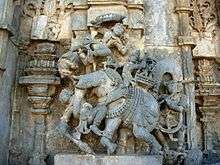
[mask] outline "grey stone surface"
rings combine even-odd
[[[151,155],[145,156],[101,156],[83,155],[75,155],[67,154],[61,155],[63,154],[57,154],[59,155],[55,155],[54,161],[54,165],[162,165],[162,157],[160,156],[149,156]]]
[[[51,159],[58,153],[63,153],[64,163],[75,163],[81,160],[81,164],[110,164],[137,164],[139,160],[152,165],[152,156],[139,156],[155,152],[164,153],[164,164],[182,164],[184,159],[192,164],[199,164],[203,156],[203,164],[212,164],[218,162],[217,155],[220,155],[220,113],[219,109],[220,97],[220,60],[219,56],[220,30],[220,0],[56,0],[0,0],[0,146],[0,164],[8,164],[52,165]],[[99,156],[79,156],[83,151],[90,153],[116,155],[111,157]],[[197,140],[200,149],[216,153],[211,155],[191,150],[197,147]],[[108,72],[99,75],[100,70],[105,70],[114,68],[116,74]],[[157,101],[155,105],[144,93],[149,93]],[[57,130],[58,126],[67,138],[62,137]],[[180,90],[176,90],[176,84],[186,87]],[[117,156],[133,154],[137,156]],[[68,156],[64,153],[78,154]],[[14,78],[21,80],[14,83]],[[185,99],[190,106],[185,106]],[[127,88],[136,90],[128,92]],[[62,93],[65,89],[70,92]],[[124,81],[118,83],[119,78]],[[134,51],[136,48],[141,51]]]
[[[10,118],[12,106],[11,101],[12,95],[13,93],[16,68],[17,52],[17,51],[13,44],[9,41],[7,49],[9,50],[7,53],[7,57],[5,63],[6,70],[3,74],[2,78],[0,78],[0,109],[1,113],[0,118],[0,164],[1,164],[7,165],[8,153],[9,136],[10,130]]]

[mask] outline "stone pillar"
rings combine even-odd
[[[193,39],[190,34],[190,28],[189,15],[191,11],[189,0],[177,0],[176,13],[178,14],[179,18],[179,29],[178,44],[181,46],[182,50],[182,55],[183,73],[185,84],[185,93],[187,96],[190,107],[189,112],[188,111],[186,115],[187,123],[187,137],[188,149],[192,149],[197,147],[197,142],[196,129],[195,124],[196,126],[196,121],[195,100],[195,87],[193,82],[194,80],[193,66],[192,53],[192,47],[194,43]]]
[[[14,82],[15,75],[16,61],[15,63],[16,51],[14,45],[9,41],[9,37],[14,33],[14,30],[10,27],[12,21],[13,11],[12,5],[13,1],[11,0],[0,0],[0,111],[1,109],[0,121],[0,164],[8,165],[8,150],[10,126],[10,120],[11,102],[11,98],[12,90]]]
[[[11,20],[12,20],[10,16],[13,14],[9,14],[9,12],[13,13],[11,7],[10,9],[10,4],[13,2],[10,0],[1,0],[0,3],[0,86],[1,84],[1,79],[6,68],[5,63],[7,55],[7,47],[9,36],[9,35],[13,33],[13,29],[10,26]]]
[[[74,37],[73,37],[71,45],[73,47],[79,43],[77,42],[81,39],[79,38],[83,36],[88,32],[87,21],[87,11],[89,7],[87,3],[88,2],[82,1],[78,2],[75,2],[74,5],[74,11],[72,15],[72,23],[71,27],[74,34],[72,34],[76,36]]]
[[[201,120],[203,122],[204,144],[204,150],[207,151],[213,151],[213,140],[214,142],[213,135],[214,127],[216,110],[219,108],[217,107],[213,107],[207,106],[209,107],[202,107],[201,110],[203,116]]]
[[[60,78],[55,76],[58,73],[55,62],[56,56],[54,53],[55,51],[55,45],[50,43],[44,43],[44,42],[37,45],[36,51],[31,55],[32,57],[28,64],[28,66],[25,70],[27,76],[20,77],[19,83],[27,86],[28,92],[28,99],[32,104],[31,112],[33,116],[34,120],[34,140],[32,156],[29,162],[32,165],[45,165],[46,151],[45,152],[46,143],[45,145],[46,137],[46,132],[47,116],[50,112],[50,104],[52,101],[54,94],[55,96],[56,85],[60,84]]]

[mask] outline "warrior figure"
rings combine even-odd
[[[173,80],[168,80],[170,81],[164,82],[164,86],[166,87],[168,93],[166,94],[161,95],[159,99],[160,103],[162,104],[164,108],[163,110],[173,110],[174,112],[181,113],[188,110],[188,105],[186,97],[183,93],[182,95],[182,84],[177,84],[179,83]],[[178,132],[178,146],[177,150],[182,152],[184,140],[185,128],[186,126],[184,125],[182,119],[179,119],[182,123],[179,123],[179,129],[175,132]],[[171,128],[174,126],[178,125],[178,122],[176,118],[178,116],[168,113],[165,117],[165,123],[166,127]],[[162,141],[163,141],[165,149],[168,150],[169,148],[167,143],[165,139],[164,141],[161,133],[160,135]],[[176,140],[172,138],[173,132],[172,133],[168,131],[167,133],[168,133],[170,138],[175,141]],[[162,132],[164,132],[162,128]]]

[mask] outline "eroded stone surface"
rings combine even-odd
[[[102,156],[76,155],[71,155],[65,154],[67,155],[56,155],[54,158],[54,165],[114,165],[118,164],[123,165],[144,165],[148,164],[153,165],[162,165],[162,157],[160,156]]]
[[[220,120],[219,105],[220,99],[219,50],[219,8],[220,4],[219,0],[179,0],[175,1],[165,0],[6,0],[0,0],[0,108],[1,112],[0,123],[0,164],[17,164],[32,164],[39,165],[52,164],[53,156],[59,153],[74,153],[81,159],[80,154],[89,153],[104,155],[110,154],[113,156],[106,158],[120,161],[118,155],[135,155],[134,159],[140,155],[146,155],[158,153],[163,154],[165,164],[180,164],[189,161],[201,164],[203,156],[203,163],[217,163],[220,155]]]

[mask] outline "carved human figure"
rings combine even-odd
[[[80,118],[80,115],[86,115],[84,114],[80,114],[80,110],[81,110],[85,102],[85,96],[87,91],[92,88],[96,94],[98,98],[98,102],[97,107],[100,107],[100,103],[107,109],[107,113],[102,113],[106,111],[98,110],[95,115],[94,120],[99,122],[105,118],[105,129],[99,134],[101,137],[101,144],[107,148],[108,155],[114,153],[117,147],[117,143],[114,143],[113,136],[116,131],[121,124],[128,125],[132,125],[133,131],[134,136],[138,138],[144,139],[149,144],[151,148],[153,153],[157,153],[161,150],[161,146],[150,132],[155,128],[159,119],[159,115],[158,104],[156,100],[150,93],[144,92],[144,90],[136,88],[130,88],[125,87],[122,79],[120,75],[114,70],[109,68],[107,69],[98,71],[81,76],[76,86],[75,93],[71,100],[71,102],[68,107],[71,111],[66,111],[67,113],[61,118],[61,122],[59,127],[59,131],[69,135],[67,121],[68,123],[69,116],[72,113],[74,117]],[[98,112],[102,112],[101,118]],[[79,141],[75,142],[76,139],[73,140],[77,145]],[[88,150],[88,145],[85,149]],[[92,125],[95,125],[94,121]],[[95,109],[94,107],[92,111]],[[95,119],[97,116],[97,120]]]
[[[69,51],[61,56],[58,62],[58,66],[61,77],[69,77],[70,79],[74,79],[72,78],[77,75],[81,75],[87,73],[89,73],[96,70],[96,62],[93,58],[100,57],[106,57],[111,55],[111,51],[106,45],[99,42],[96,42],[92,39],[90,34],[88,34],[83,37],[81,42],[80,42],[76,45]]]
[[[139,49],[135,49],[130,56],[127,63],[125,64],[123,68],[122,75],[124,82],[125,85],[128,86],[131,84],[133,87],[135,84],[135,80],[133,76],[132,75],[133,72],[139,70],[143,68],[145,68],[146,64],[146,63],[143,59],[141,62],[140,55],[140,51]]]
[[[124,61],[123,61],[126,56],[128,56],[129,53],[128,52],[130,48],[129,43],[128,37],[126,33],[126,31],[124,25],[120,23],[116,23],[111,29],[111,30],[106,31],[102,40],[103,43],[106,43],[106,45],[114,50],[114,47],[119,53],[120,54],[114,53],[112,58],[117,62],[119,66],[123,65]]]
[[[171,130],[172,128],[176,126],[179,127],[178,130],[175,131],[178,132],[178,146],[177,150],[181,152],[183,148],[185,129],[186,126],[185,126],[182,119],[180,119],[175,115],[170,112],[170,110],[174,111],[181,114],[188,110],[188,105],[186,97],[182,92],[183,86],[182,88],[182,84],[179,83],[174,80],[170,80],[166,82],[164,82],[164,84],[168,93],[166,94],[161,95],[159,99],[160,101],[164,106],[164,111],[166,111],[165,117],[164,121],[167,128]],[[169,148],[167,142],[164,140],[162,140],[165,148],[168,150]],[[171,139],[172,140],[176,140],[172,138],[173,133],[176,133],[172,131],[172,133],[168,131],[169,136]],[[162,134],[160,134],[161,139],[163,139]]]
[[[90,129],[88,129],[88,123],[89,123],[93,120],[93,116],[95,115],[91,114],[95,112],[92,112],[92,107],[93,109],[92,105],[86,102],[86,103],[83,104],[81,109],[80,112],[79,123],[77,127],[76,128],[77,131],[83,134],[88,134],[90,131]]]
[[[122,55],[125,55],[126,51],[125,47],[123,46],[126,44],[127,40],[127,38],[125,38],[125,29],[123,25],[124,24],[118,23],[116,23],[111,29],[111,31],[106,32],[104,35],[103,42],[107,43],[108,47],[115,46],[121,51]]]
[[[108,71],[101,70],[99,71],[79,76],[79,81],[76,86],[74,95],[71,98],[70,103],[66,109],[61,119],[63,121],[67,123],[68,122],[71,115],[72,113],[74,117],[79,117],[79,112],[81,108],[81,105],[85,102],[84,100],[85,98],[84,97],[88,88],[94,88],[92,92],[97,94],[99,98],[98,103],[96,108],[101,107],[101,105],[105,103],[106,101],[106,97],[105,97],[107,93],[110,93],[110,88],[112,91],[113,84],[111,84],[111,81],[107,79],[105,74],[102,74]],[[105,85],[109,86],[109,90],[107,92],[106,90],[108,89],[103,90],[102,86],[105,81],[106,83]],[[95,87],[99,87],[100,88],[95,88]]]
[[[107,107],[103,105],[97,105],[94,109],[93,107],[90,103],[86,102],[82,105],[82,107],[79,113],[79,123],[77,127],[75,128],[75,132],[72,134],[74,138],[78,139],[79,141],[81,138],[81,134],[88,134],[91,130],[96,134],[100,136],[102,135],[102,131],[99,130],[98,127],[101,123],[102,120],[104,119],[107,112]]]
[[[48,24],[46,28],[47,36],[49,40],[56,40],[57,39],[60,32],[61,25],[55,22],[51,21],[52,22],[48,22]]]

